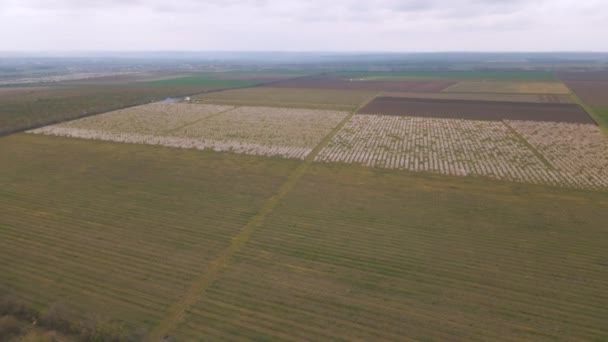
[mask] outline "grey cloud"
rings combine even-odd
[[[608,50],[606,39],[602,37],[602,32],[608,32],[608,1],[602,0],[377,0],[204,0],[0,0],[0,38],[3,50],[28,49],[118,49],[255,50],[320,50],[324,49],[417,51],[424,50],[486,50],[490,48],[500,50],[535,49],[539,44],[539,37],[543,37],[543,49],[567,50],[571,49]]]

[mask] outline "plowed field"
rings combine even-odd
[[[513,120],[546,121],[578,123],[595,123],[589,115],[577,104],[552,104],[487,101],[447,100],[423,99],[417,99],[386,97],[378,97],[358,112],[364,114],[372,114],[395,115],[461,119],[480,120]]]
[[[591,106],[608,106],[608,81],[567,81],[566,85],[575,93],[587,104]]]

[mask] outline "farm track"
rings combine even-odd
[[[521,144],[527,147],[545,166],[549,170],[556,171],[555,167],[531,144],[515,129],[507,121],[503,120],[502,122],[513,135],[517,137]]]
[[[201,299],[205,294],[208,289],[218,277],[221,270],[230,260],[249,240],[255,229],[262,225],[267,217],[268,217],[281,201],[295,186],[298,181],[304,174],[313,162],[318,153],[322,150],[325,145],[329,143],[335,134],[340,131],[355,114],[357,110],[373,99],[373,96],[348,115],[336,126],[331,131],[306,157],[302,163],[291,173],[285,182],[273,196],[264,204],[259,213],[252,217],[249,221],[237,235],[233,237],[230,246],[221,253],[218,258],[211,263],[207,271],[201,274],[181,300],[172,305],[169,309],[165,317],[150,334],[149,340],[154,341],[160,339],[174,329],[177,325],[179,321],[183,320],[186,310]]]

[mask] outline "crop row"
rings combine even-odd
[[[510,121],[509,124],[540,152],[566,179],[571,178],[601,187],[608,187],[608,140],[596,125],[544,122]]]
[[[182,103],[154,103],[115,111],[82,119],[56,125],[57,127],[94,130],[103,132],[114,133],[129,133],[158,135],[165,131],[175,129],[187,124],[203,119],[211,115],[235,108],[230,106],[210,105],[199,106]]]
[[[337,162],[358,163],[366,166],[461,176],[473,175],[513,181],[590,188],[608,188],[607,172],[605,166],[597,167],[585,171],[573,172],[572,167],[568,168],[560,165],[570,163],[568,155],[574,150],[566,148],[567,141],[560,147],[554,146],[548,160],[544,159],[544,154],[548,149],[540,149],[540,154],[529,146],[527,142],[505,123],[501,122],[370,115],[356,115],[334,138],[330,144],[320,152],[315,160],[323,162]],[[553,127],[566,127],[573,138],[578,133],[567,127],[576,127],[580,130],[595,130],[593,142],[583,141],[577,145],[577,152],[586,160],[594,159],[598,154],[603,154],[601,165],[605,165],[605,141],[595,126],[587,125],[543,124],[526,123],[523,127],[534,127],[544,130],[542,134],[551,134]]]
[[[241,107],[235,108],[228,106],[180,104],[153,104],[113,112],[67,123],[44,127],[29,132],[34,133],[69,137],[132,143],[158,145],[181,148],[208,149],[255,155],[274,156],[303,159],[345,116],[346,112],[299,109],[255,107]]]
[[[219,141],[188,138],[159,136],[130,133],[112,133],[92,130],[72,128],[67,128],[59,126],[49,126],[32,131],[33,133],[41,134],[74,138],[98,140],[138,144],[156,145],[169,147],[204,150],[212,150],[218,152],[229,152],[254,155],[269,156],[279,156],[287,158],[296,158],[303,159],[310,153],[311,149],[299,147],[277,146],[248,143],[237,141]]]
[[[0,163],[5,166],[0,171],[0,201],[0,289],[15,293],[30,302],[44,306],[60,300],[87,313],[120,319],[133,324],[152,324],[164,314],[167,306],[178,300],[182,293],[216,256],[282,182],[287,171],[285,159],[278,162],[243,156],[221,156],[183,151],[176,153],[142,146],[94,143],[27,135],[7,137],[0,144]]]
[[[511,185],[482,180],[475,181],[438,177],[411,177],[395,172],[373,174],[359,168],[318,163],[303,178],[256,232],[245,248],[235,256],[200,302],[190,308],[175,334],[187,340],[207,335],[209,339],[309,340],[500,340],[507,335],[514,340],[568,338],[592,339],[605,333],[604,320],[607,310],[603,303],[608,298],[601,290],[607,284],[600,265],[596,261],[604,249],[601,223],[606,216],[601,204],[585,197],[597,194],[553,188],[550,198],[543,192],[531,191],[528,197],[513,193]],[[574,222],[581,224],[576,230],[571,229]],[[569,257],[563,258],[563,250],[569,251]],[[576,285],[581,291],[571,291]]]

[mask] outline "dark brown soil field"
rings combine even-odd
[[[458,100],[481,101],[517,102],[548,103],[576,103],[569,95],[553,94],[503,94],[481,93],[455,93],[451,92],[429,93],[401,92],[384,92],[379,96],[388,97],[398,97],[420,99]]]
[[[565,81],[608,81],[608,70],[597,70],[593,71],[569,71],[559,72],[557,75],[560,80]]]
[[[591,106],[608,106],[608,81],[566,81],[565,84],[577,95],[587,104]]]
[[[312,78],[305,78],[273,83],[272,87],[295,88],[335,89],[348,90],[388,91],[403,92],[438,92],[456,83],[457,82],[442,80],[427,80],[405,81],[384,81],[344,79],[335,77],[316,77]]]
[[[392,97],[378,97],[358,112],[362,114],[372,114],[395,115],[478,120],[518,120],[543,121],[595,124],[593,120],[579,105],[575,104],[528,103],[489,101],[445,100],[396,98]]]

